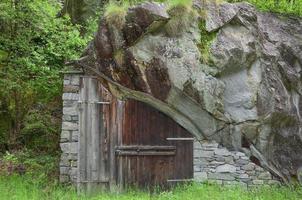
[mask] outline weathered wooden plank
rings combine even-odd
[[[193,141],[196,139],[192,138],[167,138],[168,141]]]
[[[125,151],[117,150],[116,153],[117,156],[173,156],[177,153],[174,151],[143,151],[139,152],[135,151]]]
[[[155,150],[176,150],[176,146],[160,146],[152,145],[154,146],[150,145],[128,145],[126,146],[120,146],[116,147],[116,150],[134,150],[138,151]]]
[[[103,124],[102,111],[102,104],[88,102],[102,102],[101,97],[100,90],[100,86],[97,80],[93,78],[89,77],[82,77],[82,85],[80,91],[80,104],[81,108],[80,117],[80,130],[78,162],[79,172],[78,189],[84,191],[89,194],[96,192],[104,188],[105,184],[101,184],[108,181],[106,169],[105,155],[103,151],[105,143],[105,133]]]
[[[86,118],[88,110],[87,106],[89,106],[86,104],[79,104],[79,128],[78,157],[78,165],[77,163],[78,169],[78,173],[77,188],[78,192],[80,192],[85,191],[86,187],[86,186],[81,183],[82,182],[87,180],[87,171],[86,162],[87,162],[86,158],[87,151],[86,153],[87,147],[86,134],[86,130],[87,118]],[[79,94],[80,101],[85,101],[88,99],[87,86],[86,80],[81,79],[80,84],[80,96]]]

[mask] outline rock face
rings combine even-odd
[[[118,24],[102,18],[95,39],[78,63],[89,73],[100,76],[113,94],[121,98],[133,98],[147,103],[170,116],[199,139],[214,140],[231,150],[241,151],[249,155],[251,160],[267,169],[277,177],[286,182],[290,181],[294,177],[301,177],[302,157],[302,126],[301,122],[302,108],[302,19],[286,17],[257,11],[254,7],[246,3],[228,4],[206,4],[201,1],[195,1],[194,10],[178,11],[190,16],[186,22],[188,25],[182,27],[184,20],[179,19],[162,4],[152,3],[144,3],[129,9],[123,24]],[[208,32],[216,32],[216,36],[209,49],[211,60],[208,64],[201,61],[202,56],[199,49],[200,42],[205,37],[201,33],[199,24],[204,20],[196,14],[196,11],[206,11],[205,28]],[[170,36],[171,29],[178,34]],[[221,171],[230,167],[226,165]]]

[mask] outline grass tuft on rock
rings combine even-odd
[[[168,7],[168,13],[171,15],[175,14],[179,15],[180,13],[181,12],[187,12],[191,10],[192,9],[193,1],[191,0],[169,0],[167,1]],[[176,11],[180,11],[180,12],[176,12]]]
[[[117,27],[122,27],[125,23],[125,16],[126,16],[129,5],[128,1],[116,2],[118,1],[110,1],[105,7],[105,9],[104,16],[107,22],[108,23]]]
[[[187,30],[189,29],[189,28],[196,19],[197,15],[197,12],[192,8],[193,4],[192,0],[170,0],[167,2],[168,6],[168,7],[167,11],[171,18],[167,23],[165,27],[166,32],[169,36],[174,37],[180,36],[182,34]]]
[[[199,24],[199,28],[201,36],[200,42],[198,45],[201,55],[201,62],[208,65],[212,65],[212,61],[213,62],[211,58],[210,48],[217,35],[217,32],[208,32],[205,27],[205,21],[203,20],[201,20]]]

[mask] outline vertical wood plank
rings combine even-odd
[[[82,191],[88,194],[92,194],[100,191],[105,188],[108,183],[107,173],[106,168],[106,156],[104,151],[105,147],[105,133],[103,116],[102,109],[103,105],[98,103],[102,100],[101,95],[101,87],[97,80],[91,77],[81,77],[80,102],[80,115],[79,117],[80,129],[78,161],[78,176],[78,191]]]

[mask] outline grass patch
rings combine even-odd
[[[240,2],[248,2],[254,5],[259,9],[263,11],[267,11],[279,13],[288,14],[299,16],[302,16],[302,0],[257,0],[226,0],[231,3]]]
[[[70,186],[64,186],[55,182],[44,182],[38,181],[27,175],[22,176],[15,175],[11,176],[0,176],[0,184],[1,200],[39,200],[43,199],[54,200],[71,200],[75,199],[92,200],[172,200],[250,200],[301,200],[302,191],[301,187],[299,188],[292,189],[285,187],[272,187],[264,186],[260,188],[247,189],[237,186],[230,186],[224,187],[217,185],[199,184],[195,184],[179,187],[176,188],[170,191],[159,191],[153,194],[146,192],[135,190],[130,190],[130,191],[117,194],[105,192],[93,197],[89,197],[82,195],[78,196],[74,188]]]
[[[168,35],[172,37],[176,37],[179,36],[185,32],[192,24],[195,20],[197,16],[197,12],[192,8],[193,4],[192,0],[171,0],[167,1],[168,6],[167,11],[171,18],[167,23],[165,26],[165,30]]]
[[[127,13],[127,11],[130,5],[128,1],[117,2],[115,1],[110,1],[106,6],[105,4],[105,9],[104,16],[107,22],[117,27],[121,27],[124,25],[125,21],[125,17]]]
[[[201,62],[208,65],[212,65],[213,63],[212,59],[211,58],[210,49],[211,45],[215,39],[217,34],[217,32],[208,32],[206,29],[205,24],[205,20],[201,20],[199,23],[199,28],[201,36],[201,39],[198,45],[197,45],[200,51],[201,55]]]

